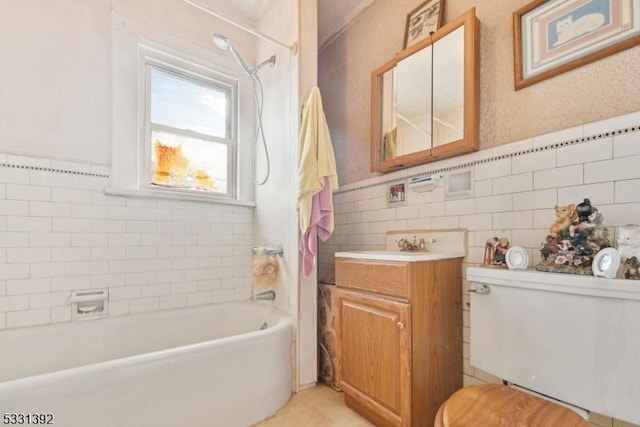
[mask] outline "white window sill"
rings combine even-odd
[[[138,189],[128,189],[112,187],[108,187],[103,190],[106,195],[117,196],[123,196],[141,198],[152,198],[193,201],[205,203],[221,204],[238,206],[251,207],[253,208],[257,205],[252,201],[246,201],[206,194],[196,193],[198,194],[191,194],[180,192],[172,192],[168,190]]]

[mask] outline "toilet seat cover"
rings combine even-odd
[[[465,387],[457,391],[444,404],[440,411],[442,419],[436,421],[436,426],[449,427],[522,426],[534,426],[543,427],[547,426],[580,427],[588,427],[588,423],[577,413],[560,405],[500,384],[482,384]]]

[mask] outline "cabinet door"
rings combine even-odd
[[[411,341],[410,308],[409,304],[368,294],[338,289],[336,293],[337,311],[336,315],[337,359],[337,384],[344,390],[347,397],[347,403],[377,425],[404,426],[411,426]]]

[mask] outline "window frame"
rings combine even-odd
[[[139,47],[140,57],[141,95],[139,99],[140,108],[139,115],[141,122],[139,128],[139,170],[138,174],[139,188],[156,192],[179,195],[187,195],[199,198],[227,199],[237,200],[238,190],[237,172],[238,164],[238,82],[214,69],[210,64],[202,64],[141,43]],[[153,130],[157,130],[213,142],[225,144],[228,148],[227,167],[227,192],[207,191],[158,185],[152,183],[152,159],[153,149],[152,134]],[[228,97],[227,109],[226,136],[222,138],[151,122],[151,72],[154,68],[177,78],[212,89],[224,92]]]

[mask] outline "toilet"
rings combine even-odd
[[[504,384],[477,384],[460,389],[441,405],[435,420],[435,427],[501,427],[588,426],[586,410],[640,425],[640,335],[636,332],[640,321],[640,283],[636,281],[523,270],[513,270],[470,267],[465,275],[470,284],[471,306],[470,361],[471,365],[504,380]]]

